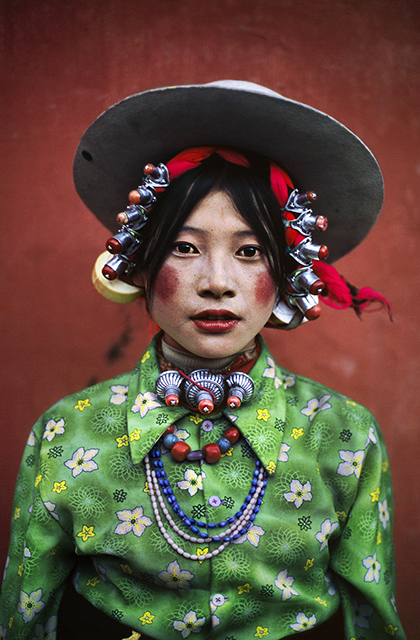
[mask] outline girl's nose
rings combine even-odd
[[[236,296],[236,287],[235,287],[233,275],[227,264],[222,261],[219,260],[215,261],[209,261],[207,262],[199,280],[198,289],[199,296],[219,298],[225,297],[230,298]]]

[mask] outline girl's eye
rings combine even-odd
[[[262,252],[261,251],[258,247],[254,246],[247,246],[243,247],[237,251],[237,255],[248,258],[251,258],[255,257],[260,256]]]
[[[174,249],[176,253],[184,254],[185,255],[189,254],[198,253],[198,251],[195,246],[190,243],[186,242],[179,242],[175,244]]]

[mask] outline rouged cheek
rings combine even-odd
[[[163,265],[156,278],[153,289],[153,294],[157,296],[162,302],[169,302],[175,295],[178,289],[179,283],[178,271],[175,268],[168,265]]]
[[[270,304],[275,293],[275,288],[273,280],[269,270],[267,270],[259,274],[256,281],[255,290],[255,299],[258,305],[265,306]]]

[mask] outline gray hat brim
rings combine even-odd
[[[116,215],[128,206],[128,193],[139,185],[143,176],[143,167],[148,163],[158,164],[167,162],[181,151],[191,147],[209,145],[224,146],[255,152],[267,157],[284,168],[300,191],[314,190],[318,196],[313,208],[315,214],[327,216],[329,223],[328,230],[313,239],[329,247],[329,262],[333,262],[355,248],[369,232],[379,215],[383,199],[383,185],[381,172],[373,155],[360,139],[344,126],[326,114],[255,84],[236,81],[223,81],[203,85],[168,87],[149,91],[131,96],[111,107],[99,116],[85,132],[79,144],[74,161],[74,180],[77,191],[84,203],[113,234],[117,230]]]

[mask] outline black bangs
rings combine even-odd
[[[278,297],[284,292],[285,285],[284,266],[286,246],[280,205],[271,189],[269,178],[269,162],[262,157],[247,155],[252,167],[246,167],[228,162],[215,153],[199,165],[177,177],[159,198],[151,213],[143,235],[144,239],[138,257],[138,269],[146,273],[147,281],[146,295],[148,300],[157,275],[187,218],[203,199],[212,192],[217,191],[225,192],[238,212],[254,231],[266,254],[271,274],[276,285]]]

